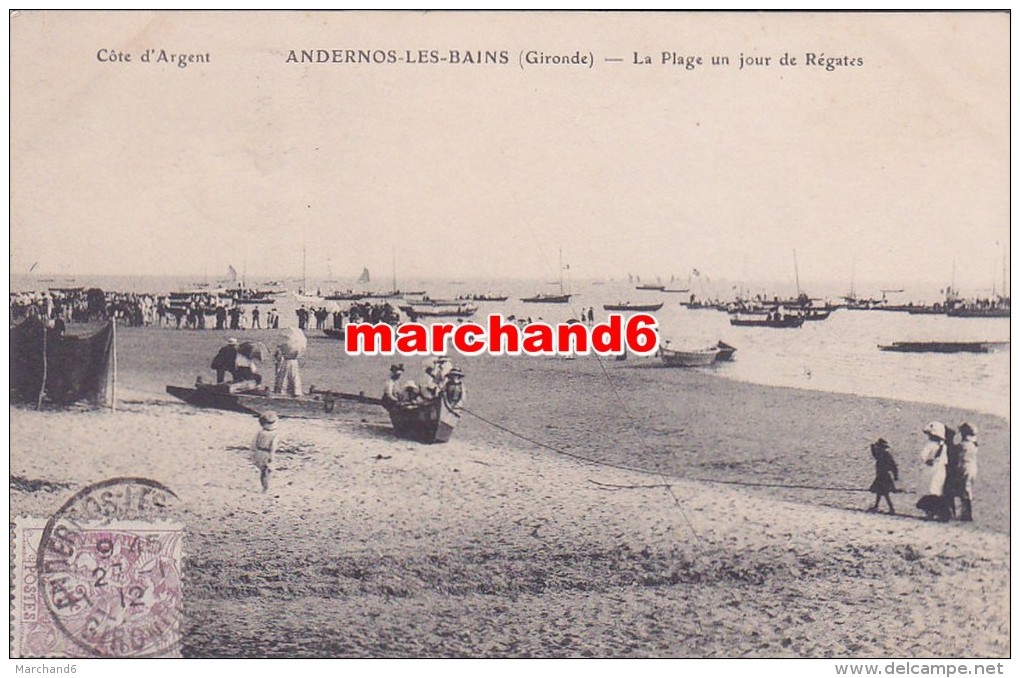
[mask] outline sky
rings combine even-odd
[[[560,249],[573,277],[684,276],[695,270],[718,279],[788,279],[797,260],[801,280],[943,285],[979,290],[1001,282],[1009,241],[1009,19],[1007,14],[367,13],[22,13],[11,19],[11,273],[114,274],[204,275],[242,267],[253,277],[314,276],[354,279],[364,266],[388,272],[396,259],[401,277],[556,279]],[[507,64],[287,64],[290,49],[430,50],[507,52]],[[138,61],[145,49],[209,55],[209,62],[180,67]],[[527,50],[591,57],[589,65],[521,66]],[[863,61],[831,70],[803,64],[808,53]],[[694,70],[661,63],[663,53],[704,58]],[[131,63],[99,61],[100,49],[133,54]],[[741,54],[771,59],[768,66],[737,67]],[[711,56],[729,56],[730,66],[711,67]],[[778,65],[787,52],[798,65]]]

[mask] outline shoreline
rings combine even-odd
[[[592,465],[541,451],[456,438],[446,445],[420,446],[358,422],[286,420],[269,494],[262,494],[245,450],[257,427],[254,418],[178,405],[134,402],[115,412],[12,410],[12,515],[47,516],[81,485],[118,474],[151,477],[171,487],[180,497],[180,519],[186,526],[184,656],[481,656],[856,657],[1009,656],[1009,536],[995,532],[818,506],[688,480],[668,479],[669,491],[654,476]]]

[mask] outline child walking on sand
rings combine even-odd
[[[259,422],[262,428],[256,436],[252,446],[252,461],[260,471],[260,480],[264,492],[268,491],[271,471],[270,465],[279,444],[279,434],[277,430],[278,417],[274,411],[268,411],[259,416]]]
[[[897,466],[889,450],[889,445],[883,438],[879,438],[876,442],[871,444],[870,449],[875,462],[875,478],[868,490],[875,494],[875,502],[868,512],[877,512],[879,507],[880,499],[884,497],[889,508],[888,512],[891,516],[895,513],[890,494],[896,491],[895,483],[898,479],[898,471]]]

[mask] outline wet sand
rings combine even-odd
[[[789,656],[836,657],[1009,656],[1008,423],[991,417],[913,404],[739,384],[712,374],[654,368],[652,362],[501,358],[459,359],[468,375],[468,410],[562,452],[636,469],[628,470],[585,462],[527,442],[466,414],[449,445],[423,446],[394,439],[384,418],[283,421],[284,450],[278,457],[270,493],[263,494],[245,451],[258,426],[246,415],[193,409],[161,394],[166,383],[189,385],[206,367],[224,334],[147,329],[118,331],[120,402],[118,412],[41,412],[11,407],[12,515],[49,516],[76,488],[120,474],[152,477],[177,491],[187,532],[185,656]],[[880,435],[890,440],[908,491],[916,485],[918,431],[930,419],[977,422],[983,437],[976,524],[934,524],[917,519],[913,493],[893,495],[902,516],[864,514],[873,467],[866,444]],[[335,341],[313,338],[304,365],[305,382],[342,390],[379,391],[389,359],[348,359]],[[785,487],[723,485],[706,479]]]

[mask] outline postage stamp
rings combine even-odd
[[[182,581],[183,527],[163,519],[176,495],[155,481],[127,478],[102,482],[79,491],[49,519],[17,518],[13,541],[14,596],[12,606],[12,657],[156,657],[179,656],[183,595]]]

